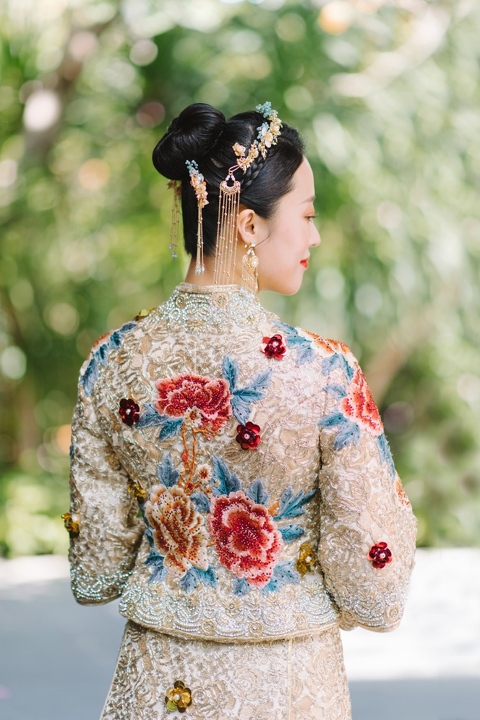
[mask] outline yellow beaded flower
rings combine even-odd
[[[173,711],[185,712],[187,708],[192,704],[192,697],[191,690],[185,686],[185,685],[182,681],[176,680],[174,683],[174,687],[167,690],[165,697],[165,703],[168,711],[175,712]]]
[[[70,536],[78,536],[80,529],[80,517],[76,514],[65,513],[61,516],[63,520],[65,528],[68,532]]]
[[[130,481],[128,484],[128,492],[133,496],[139,501],[142,502],[146,499],[147,495],[147,491],[143,487],[137,483]]]
[[[312,571],[316,563],[315,560],[314,551],[312,546],[309,542],[305,542],[300,545],[299,550],[299,554],[298,558],[296,562],[296,568],[299,573],[303,576],[308,572]]]

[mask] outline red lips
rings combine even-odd
[[[309,265],[308,259],[305,259],[301,261],[300,264],[307,269],[308,267],[308,263]]]

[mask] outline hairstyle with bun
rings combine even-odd
[[[227,120],[221,112],[208,104],[195,103],[186,107],[172,123],[153,151],[153,163],[157,171],[168,179],[182,181],[182,208],[185,248],[190,255],[195,256],[197,232],[197,202],[185,160],[196,161],[207,183],[208,203],[203,209],[204,253],[213,256],[215,248],[220,183],[224,180],[230,167],[236,165],[236,157],[232,148],[235,143],[249,147],[257,137],[258,129],[265,121],[264,115],[256,111],[240,113]],[[240,204],[253,210],[264,219],[271,218],[280,199],[292,189],[292,177],[303,161],[304,146],[297,130],[284,122],[277,144],[269,147],[265,161],[260,155],[245,172],[236,171],[236,179],[241,182]]]

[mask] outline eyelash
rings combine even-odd
[[[315,219],[319,217],[318,213],[313,215],[307,216],[307,219],[310,220],[310,221]]]

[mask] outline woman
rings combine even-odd
[[[186,250],[193,257],[186,279],[165,304],[100,339],[82,369],[73,427],[71,512],[64,516],[71,538],[70,560],[73,592],[79,603],[105,603],[121,595],[120,612],[128,619],[112,686],[101,719],[157,720],[181,713],[194,719],[293,720],[351,718],[339,630],[359,626],[378,631],[392,630],[400,622],[414,557],[415,521],[393,465],[380,418],[356,359],[345,345],[285,324],[258,303],[257,288],[292,294],[299,290],[312,248],[321,242],[314,224],[314,182],[300,138],[267,104],[228,119],[209,105],[195,104],[185,108],[153,151],[154,167],[171,181],[176,201],[181,197]],[[179,223],[175,204],[173,228]]]

